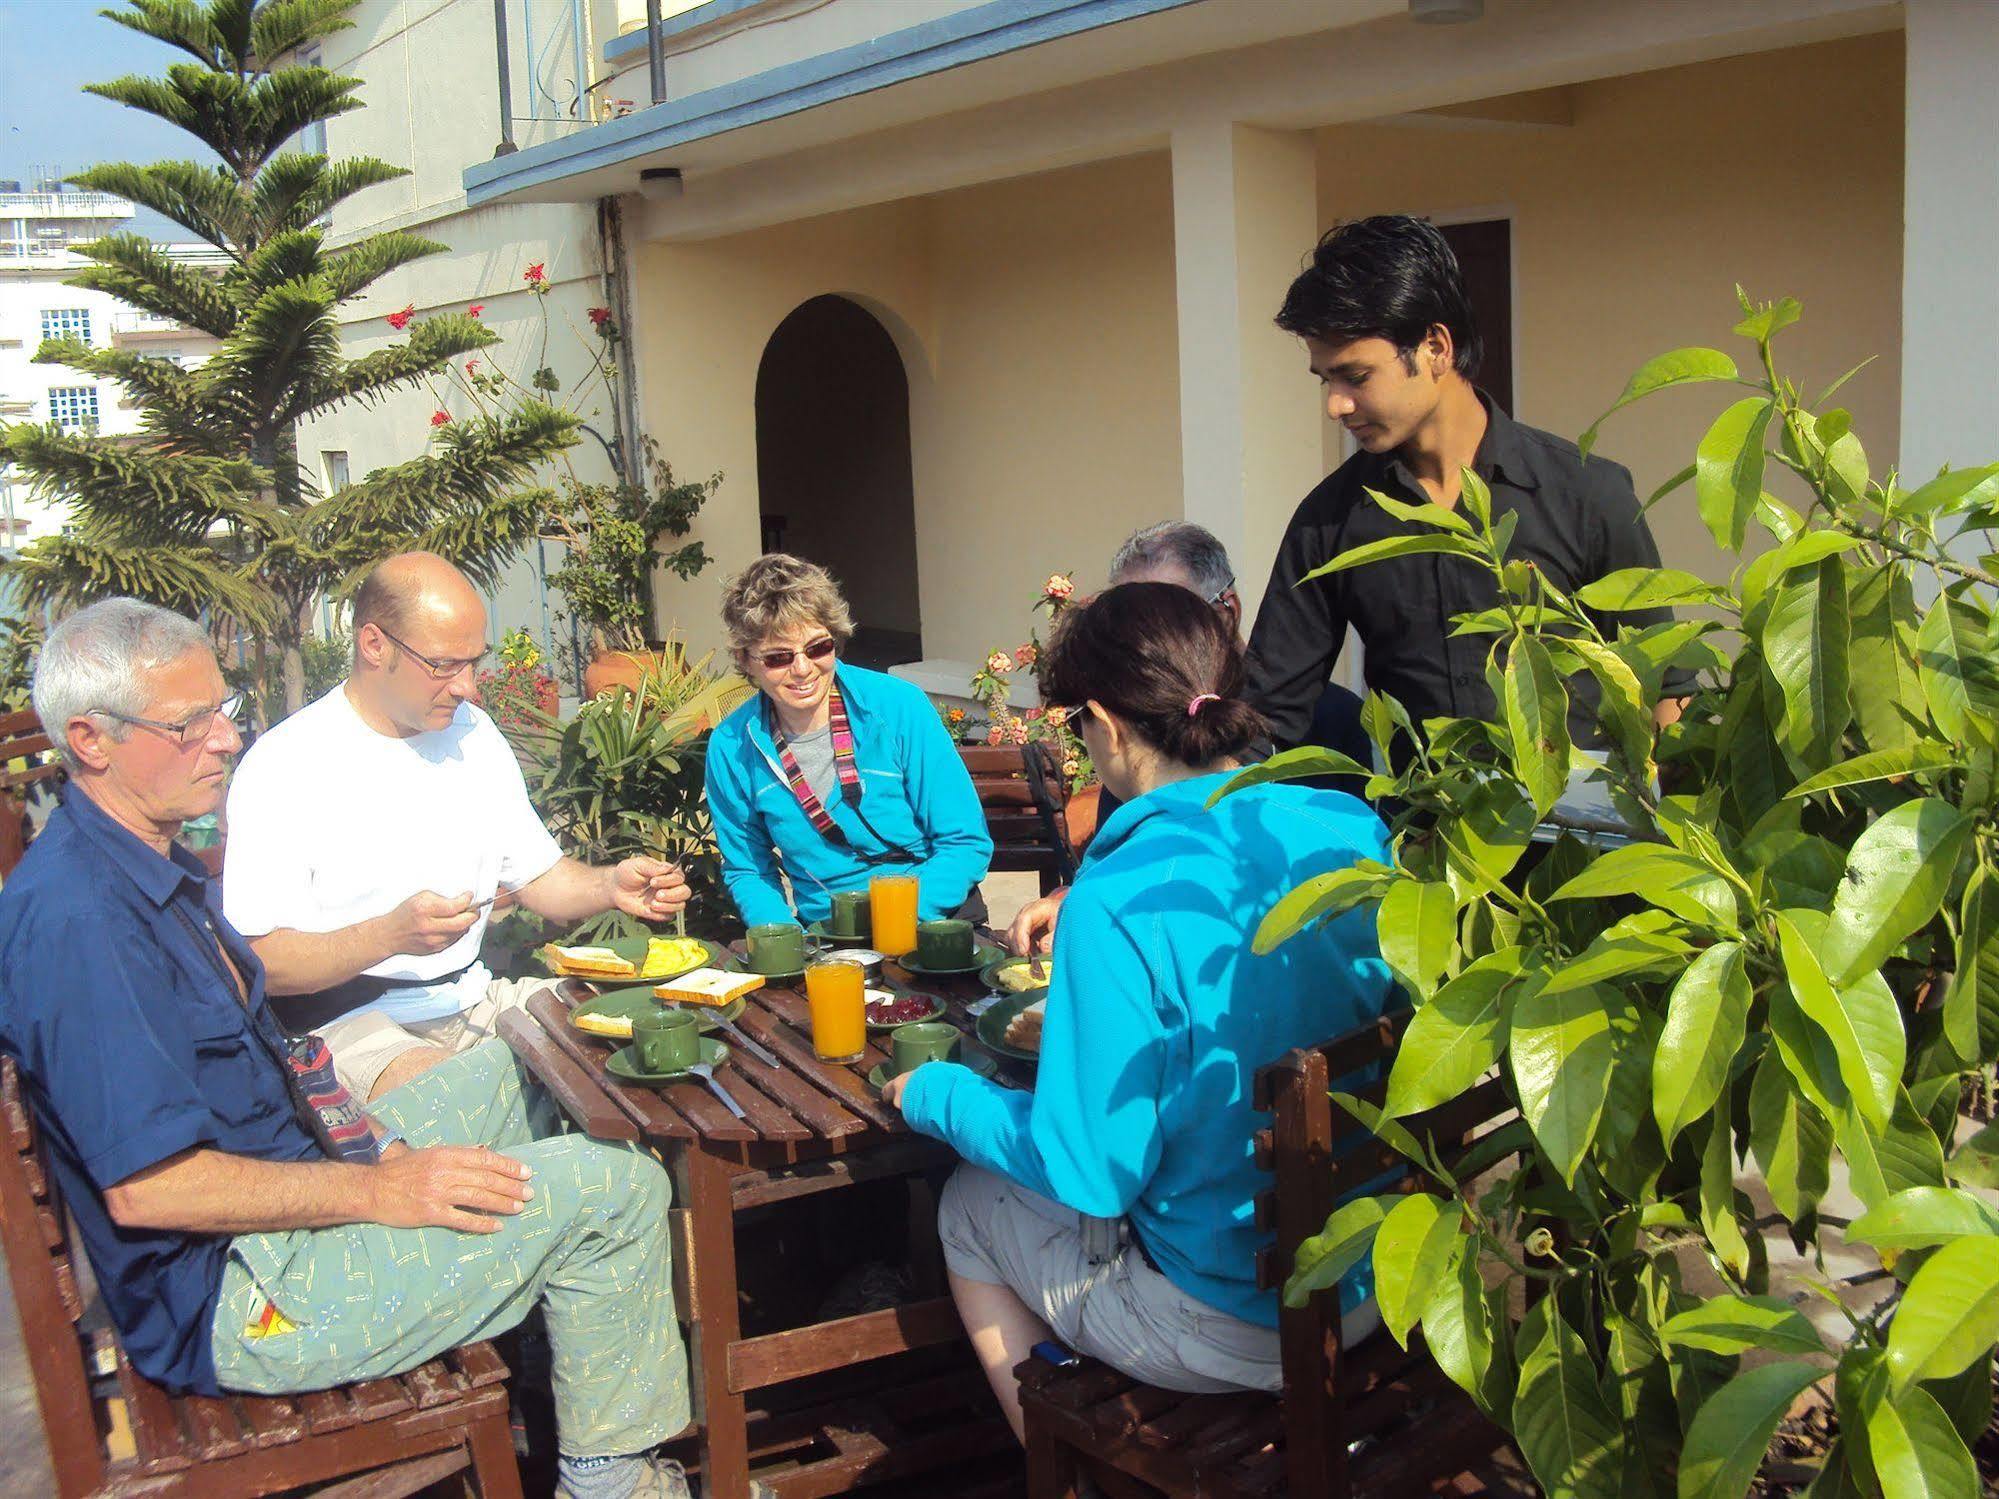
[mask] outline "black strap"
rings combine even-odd
[[[315,993],[272,997],[270,1001],[274,1014],[289,1034],[300,1035],[315,1031],[397,990],[446,984],[457,980],[477,962],[476,958],[458,969],[429,979],[417,980],[387,978],[363,974]]]

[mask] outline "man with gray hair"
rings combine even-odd
[[[671,1188],[648,1154],[566,1133],[559,1113],[498,1042],[460,1054],[373,1107],[374,1150],[340,1150],[293,1077],[285,1040],[267,1006],[262,963],[224,916],[216,886],[176,839],[185,821],[215,809],[240,740],[231,696],[205,633],[189,620],[135,599],[107,599],[75,614],[51,631],[37,664],[33,701],[70,772],[62,801],[0,895],[0,1053],[15,1063],[126,1354],[143,1375],[175,1392],[285,1394],[392,1375],[517,1322],[543,1303],[553,1359],[562,1493],[580,1499],[685,1496],[684,1474],[645,1455],[687,1425],[685,1352],[673,1312],[665,1218]]]

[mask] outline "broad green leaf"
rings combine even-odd
[[[1441,1370],[1485,1409],[1497,1393],[1491,1386],[1495,1348],[1495,1325],[1493,1301],[1480,1277],[1474,1240],[1467,1238],[1438,1282],[1420,1317],[1425,1345]],[[1497,1324],[1500,1336],[1510,1335],[1510,1325],[1501,1321]]]
[[[1742,1499],[1761,1464],[1777,1426],[1797,1396],[1824,1372],[1812,1364],[1784,1361],[1764,1365],[1738,1374],[1701,1405],[1688,1430],[1679,1473],[1679,1499]]]
[[[1948,1174],[1952,1180],[1973,1187],[1999,1188],[1999,1122],[1988,1124],[1957,1146],[1948,1163]]]
[[[1495,778],[1482,782],[1465,800],[1458,820],[1445,825],[1444,836],[1457,864],[1476,869],[1493,881],[1502,880],[1513,869],[1529,844],[1538,819],[1534,805],[1511,779]]]
[[[1598,898],[1615,895],[1636,895],[1694,924],[1733,933],[1739,921],[1735,895],[1725,880],[1699,861],[1678,849],[1656,844],[1635,843],[1608,850],[1549,897],[1554,901]]]
[[[1651,1100],[1654,1059],[1664,1021],[1655,1011],[1628,1003],[1612,1007],[1614,1058],[1606,1104],[1594,1145],[1594,1160],[1611,1188],[1633,1202],[1651,1198],[1658,1177],[1668,1163],[1668,1151],[1652,1117]]]
[[[1857,1456],[1849,1457],[1847,1444],[1843,1438],[1836,1438],[1829,1447],[1820,1470],[1797,1499],[1880,1499],[1879,1491],[1854,1476],[1848,1464],[1862,1460]]]
[[[1521,1109],[1541,1148],[1566,1184],[1572,1184],[1578,1167],[1595,1134],[1608,1093],[1614,1050],[1610,1015],[1603,990],[1594,988],[1553,995],[1524,995],[1513,1003],[1507,1049]]]
[[[1805,532],[1751,561],[1742,569],[1741,605],[1745,615],[1753,610],[1770,588],[1793,570],[1816,563],[1829,556],[1848,551],[1860,545],[1858,539],[1842,532],[1821,530]]]
[[[1471,514],[1482,528],[1490,528],[1492,523],[1492,509],[1490,489],[1473,467],[1467,465],[1460,468],[1460,502],[1462,507]],[[1504,554],[1504,546],[1499,550]]]
[[[1942,1246],[1918,1269],[1908,1285],[1889,1331],[1887,1364],[1897,1387],[1905,1390],[1916,1382],[1953,1377],[1976,1359],[1991,1359],[1994,1344],[1999,1341],[1999,1237],[1962,1237]]]
[[[1714,422],[1698,445],[1695,481],[1699,514],[1718,544],[1726,551],[1739,552],[1743,545],[1748,520],[1761,497],[1766,456],[1763,444],[1773,410],[1770,399],[1755,396],[1733,404]]]
[[[1846,1231],[1845,1239],[1888,1250],[1928,1248],[1964,1237],[1999,1236],[1999,1210],[1969,1191],[1942,1187],[1918,1187],[1897,1192],[1855,1219]]]
[[[1722,596],[1721,591],[1691,573],[1676,569],[1636,567],[1617,570],[1584,585],[1573,594],[1575,601],[1589,609],[1610,612],[1646,610],[1660,607],[1705,605]]]
[[[1714,1255],[1739,1282],[1748,1276],[1752,1253],[1738,1221],[1733,1181],[1735,1164],[1731,1124],[1726,1109],[1711,1117],[1702,1154],[1699,1187],[1699,1207],[1702,1227]]]
[[[1764,661],[1782,696],[1778,728],[1792,754],[1808,765],[1831,759],[1851,718],[1849,679],[1850,629],[1843,562],[1831,557],[1788,578],[1776,591],[1761,636]]]
[[[1925,798],[1898,805],[1868,826],[1856,840],[1848,858],[1846,876],[1836,895],[1820,959],[1828,980],[1841,987],[1874,970],[1934,917],[1949,887],[1974,826],[1972,820],[1941,799]]]
[[[1598,715],[1610,739],[1623,753],[1636,776],[1649,784],[1657,772],[1653,762],[1654,725],[1645,689],[1630,665],[1613,651],[1593,641],[1577,640],[1566,642],[1568,648],[1581,657],[1600,688]]]
[[[1384,1326],[1402,1347],[1449,1266],[1451,1255],[1461,1236],[1461,1212],[1457,1205],[1425,1192],[1405,1196],[1388,1212],[1375,1233],[1372,1250],[1376,1297]]]
[[[1898,1499],[1979,1499],[1980,1484],[1970,1451],[1934,1398],[1919,1386],[1882,1392],[1866,1412],[1867,1444],[1874,1471],[1885,1495]]]
[[[1942,1032],[1953,1053],[1968,1066],[1985,1064],[1989,1059],[1981,1042],[1980,1012],[1999,1013],[1999,883],[1982,861],[1967,880],[1961,903],[1953,974],[1942,1005]]]
[[[1919,679],[1936,723],[1947,741],[1965,743],[1970,719],[1990,720],[1999,715],[1999,671],[1986,647],[1989,624],[1983,613],[1958,591],[1947,591],[1935,601],[1921,623],[1915,642]]]
[[[1852,785],[1925,773],[1934,773],[1962,768],[1962,755],[1946,746],[1930,741],[1895,749],[1871,751],[1829,768],[1792,788],[1787,796],[1795,798]]]
[[[1653,1109],[1662,1136],[1668,1147],[1685,1126],[1708,1113],[1728,1082],[1731,1066],[1742,1046],[1753,989],[1746,972],[1744,952],[1741,943],[1723,941],[1705,950],[1689,965],[1673,988],[1652,1072]]]
[[[1780,831],[1747,840],[1741,851],[1742,863],[1763,875],[1777,905],[1803,906],[1815,909],[1828,908],[1844,876],[1846,852],[1822,837],[1795,831]]]
[[[1440,1164],[1408,1130],[1371,1104],[1349,1093],[1334,1091],[1329,1094],[1331,1100],[1381,1140],[1413,1162],[1451,1185],[1447,1174],[1437,1169]]]
[[[1818,1354],[1827,1351],[1810,1321],[1787,1302],[1771,1296],[1737,1296],[1721,1295],[1705,1301],[1668,1319],[1659,1329],[1663,1338],[1672,1343],[1727,1355],[1758,1349],[1793,1355]]]
[[[1619,1499],[1623,1458],[1620,1426],[1605,1399],[1601,1374],[1579,1335],[1564,1322],[1555,1296],[1546,1296],[1531,1308],[1520,1331],[1520,1379],[1512,1410],[1514,1435],[1531,1469],[1551,1499]]]
[[[1305,1307],[1313,1293],[1330,1288],[1369,1253],[1380,1225],[1387,1213],[1384,1204],[1396,1202],[1395,1196],[1358,1198],[1334,1210],[1320,1232],[1301,1242],[1283,1292],[1286,1306]]]
[[[1504,989],[1519,981],[1520,950],[1514,947],[1478,960],[1463,973],[1440,987],[1432,998],[1417,1011],[1396,1050],[1383,1105],[1384,1115],[1398,1118],[1435,1107],[1466,1091],[1497,1062],[1506,1045]]]
[[[1456,946],[1456,899],[1448,883],[1401,879],[1390,887],[1379,908],[1377,927],[1381,956],[1418,998],[1427,999],[1436,991],[1438,978],[1450,963]]]
[[[1734,326],[1732,331],[1741,336],[1760,343],[1767,341],[1777,332],[1797,322],[1802,314],[1801,305],[1796,298],[1785,297],[1769,304],[1752,305],[1738,286],[1737,291],[1748,315]]]
[[[1961,1438],[1968,1443],[1975,1443],[1984,1435],[1993,1416],[1993,1371],[1991,1365],[1975,1360],[1964,1371],[1950,1379],[1926,1382],[1916,1387],[1926,1390],[1938,1403]]]
[[[1646,362],[1630,378],[1623,392],[1612,406],[1601,415],[1579,439],[1580,452],[1586,457],[1592,449],[1602,423],[1617,411],[1655,391],[1677,385],[1738,378],[1737,367],[1731,358],[1717,350],[1701,347],[1688,347],[1671,351]]]
[[[1893,515],[1906,519],[1921,518],[1940,511],[1948,513],[1972,509],[1999,501],[1999,464],[1959,470],[1947,470],[1897,501],[1892,508]]]
[[[1661,1499],[1672,1494],[1672,1475],[1682,1443],[1665,1356],[1650,1332],[1636,1317],[1608,1311],[1603,1318],[1607,1376],[1613,1388],[1612,1410],[1621,1421],[1627,1445],[1623,1485],[1624,1499]]]
[[[1817,914],[1788,911],[1776,918],[1783,961],[1793,998],[1808,1017],[1829,1038],[1838,1060],[1839,1074],[1862,1117],[1878,1129],[1887,1126],[1906,1053],[1906,1043],[1899,1008],[1883,984],[1878,992],[1863,979],[1845,990],[1836,989],[1825,974],[1816,951],[1800,930],[1799,918]],[[1832,923],[1824,924],[1824,942],[1833,941]],[[1878,973],[1865,976],[1879,982]]]
[[[1550,973],[1540,987],[1543,993],[1557,993],[1640,974],[1653,975],[1674,972],[1685,966],[1690,944],[1668,931],[1673,919],[1663,911],[1647,910],[1621,920],[1599,934],[1580,955]]]
[[[1313,877],[1283,896],[1262,919],[1251,945],[1257,955],[1267,954],[1299,931],[1318,920],[1344,912],[1379,895],[1388,881],[1383,874],[1350,867]]]
[[[1376,562],[1404,556],[1437,553],[1468,557],[1477,555],[1470,541],[1447,534],[1400,536],[1364,543],[1343,552],[1306,574],[1301,583]]]
[[[1868,746],[1876,750],[1905,749],[1918,743],[1929,716],[1917,668],[1915,639],[1918,616],[1907,568],[1891,563],[1855,570],[1849,581],[1850,647],[1850,687],[1855,719]]]
[[[1661,483],[1648,497],[1639,510],[1642,516],[1661,500],[1692,481],[1696,477],[1697,465],[1689,464]]]
[[[1365,494],[1381,509],[1398,518],[1465,536],[1472,535],[1472,525],[1453,508],[1434,503],[1408,504],[1376,489],[1366,489]]]
[[[1850,431],[1844,431],[1825,443],[1825,482],[1828,493],[1837,501],[1848,504],[1858,501],[1866,494],[1869,477],[1869,467],[1860,439]]]
[[[1812,1212],[1829,1188],[1833,1129],[1816,1107],[1798,1091],[1774,1046],[1760,1059],[1752,1081],[1749,1103],[1751,1152],[1763,1174],[1772,1201],[1786,1219],[1796,1224]]]
[[[1940,1141],[1915,1110],[1906,1089],[1898,1089],[1894,1112],[1885,1128],[1876,1130],[1848,1106],[1831,1117],[1836,1144],[1847,1166],[1852,1193],[1869,1209],[1879,1205],[1898,1192],[1929,1186],[1942,1186],[1945,1181],[1945,1164]]]
[[[1351,776],[1364,778],[1373,775],[1372,768],[1361,764],[1339,751],[1308,745],[1280,752],[1262,762],[1240,770],[1209,798],[1207,805],[1210,809],[1226,796],[1250,787],[1277,781],[1323,776]]]
[[[1546,814],[1566,790],[1571,747],[1567,725],[1568,695],[1545,647],[1533,635],[1516,638],[1508,652],[1504,676],[1504,712],[1510,735],[1515,769],[1539,813]]]

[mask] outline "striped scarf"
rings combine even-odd
[[[808,783],[791,748],[790,740],[779,727],[773,710],[770,720],[770,728],[788,784],[801,809],[821,834],[836,843],[844,844],[848,841],[830,813]],[[852,806],[858,807],[861,797],[861,783],[855,762],[853,733],[844,702],[837,685],[829,685],[830,733],[841,798]]]

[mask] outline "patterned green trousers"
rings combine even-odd
[[[507,1045],[494,1040],[450,1059],[383,1097],[369,1110],[383,1126],[400,1129],[411,1147],[484,1144],[528,1165],[535,1195],[494,1234],[358,1225],[234,1237],[210,1340],[221,1386],[254,1395],[292,1393],[397,1374],[461,1344],[506,1331],[542,1302],[551,1348],[559,1448],[570,1457],[637,1453],[678,1434],[690,1420],[686,1355],[673,1309],[666,1214],[671,1186],[659,1163],[641,1150],[568,1133],[560,1110],[524,1074]]]

